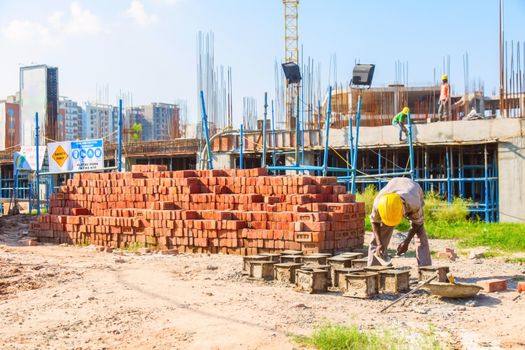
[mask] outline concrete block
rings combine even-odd
[[[274,266],[277,262],[269,261],[251,261],[250,264],[250,277],[257,279],[272,280],[274,277]]]
[[[355,272],[345,275],[346,283],[346,291],[343,296],[359,298],[369,298],[375,296],[378,292],[378,284],[379,274],[375,272],[362,271],[364,272]]]
[[[267,258],[268,261],[280,262],[280,259],[281,255],[277,253],[261,253],[257,255],[268,257]]]
[[[358,258],[357,259],[353,259],[351,262],[351,267],[354,268],[363,268],[367,267],[368,258]]]
[[[303,256],[301,255],[282,255],[280,258],[280,262],[283,263],[291,263],[289,262],[296,263],[302,263]]]
[[[250,256],[247,256],[243,257],[243,273],[249,274],[250,272],[250,266],[251,262],[256,261],[268,261],[268,257],[261,255],[254,255]]]
[[[332,284],[334,283],[335,279],[335,269],[338,268],[350,268],[351,266],[351,261],[354,259],[340,256],[337,256],[326,259],[328,263],[331,267],[331,280]]]
[[[303,255],[303,252],[299,250],[285,250],[280,253],[282,255]]]
[[[343,292],[347,291],[346,290],[346,280],[345,275],[355,272],[361,272],[365,271],[361,269],[349,268],[335,268],[331,270],[334,277],[332,280],[332,285],[333,287],[338,289]]]
[[[432,277],[437,274],[439,276],[437,280],[439,282],[448,282],[447,273],[449,273],[449,267],[447,266],[420,266],[422,267],[418,267],[418,275],[419,281],[424,281]]]
[[[379,291],[390,293],[394,293],[405,292],[409,290],[409,283],[410,271],[408,270],[392,269],[387,270],[379,271]]]
[[[345,258],[357,259],[362,258],[366,255],[364,253],[358,252],[344,252],[340,254],[337,256],[347,257]]]
[[[306,265],[326,265],[327,263],[327,256],[322,254],[312,254],[310,255],[304,255],[302,259],[302,262]]]
[[[297,263],[290,262],[286,263],[279,263],[274,265],[274,279],[281,282],[286,283],[295,283],[296,270],[302,267],[304,265],[301,263]]]
[[[312,294],[326,292],[328,285],[327,280],[328,272],[325,270],[306,268],[296,269],[296,290],[303,291]]]

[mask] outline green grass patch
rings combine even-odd
[[[521,264],[525,264],[525,257],[511,257],[504,260],[508,263]]]
[[[349,326],[327,323],[315,329],[310,337],[299,336],[294,336],[294,340],[301,345],[320,350],[351,350],[355,349],[374,350],[379,350],[388,349],[393,350],[416,349],[443,349],[435,334],[434,330],[430,327],[427,331],[419,332],[413,330],[405,334],[402,332],[384,329],[382,330],[363,330],[354,325]]]
[[[459,240],[459,247],[470,247],[485,246],[494,251],[510,252],[525,251],[525,224],[513,223],[487,223],[480,221],[467,219],[469,201],[461,198],[455,198],[450,204],[434,193],[427,193],[425,197],[425,228],[429,238],[438,239],[454,239]],[[374,198],[379,194],[374,185],[366,186],[365,192],[357,195],[357,200],[364,202],[367,215],[365,219],[365,230],[371,231],[372,227],[368,216],[372,209]],[[402,231],[407,231],[411,228],[408,220],[404,219],[395,229]]]
[[[138,252],[140,248],[143,248],[143,244],[142,246],[139,242],[129,242],[124,249],[125,250],[129,252],[134,253]]]

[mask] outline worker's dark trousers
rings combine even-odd
[[[429,247],[428,238],[424,229],[418,234],[414,237],[416,249],[416,258],[419,266],[428,266],[432,265],[430,251]],[[381,224],[381,229],[380,236],[381,244],[386,250],[390,242],[394,229],[394,227]],[[374,255],[376,251],[377,244],[373,235],[369,245],[368,256],[368,266],[381,265],[377,259],[374,259]]]

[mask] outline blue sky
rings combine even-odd
[[[0,0],[0,99],[18,90],[18,64],[43,63],[59,67],[60,94],[81,101],[96,99],[96,86],[109,85],[110,102],[114,102],[120,91],[132,92],[135,105],[152,101],[171,102],[181,98],[188,101],[190,119],[195,119],[197,110],[196,57],[196,35],[198,31],[214,31],[216,63],[232,67],[235,120],[239,122],[243,95],[256,97],[261,110],[264,91],[268,91],[271,99],[274,88],[274,60],[282,60],[284,48],[283,7],[281,0],[46,0]],[[444,55],[451,55],[451,82],[460,92],[463,86],[463,54],[469,52],[470,78],[483,80],[488,95],[498,86],[498,0],[425,1],[417,0],[371,0],[367,1],[341,0],[301,0],[299,7],[299,34],[305,57],[310,56],[322,64],[323,83],[328,82],[328,69],[331,55],[336,54],[338,81],[347,82],[356,59],[363,63],[376,63],[375,85],[385,85],[395,80],[394,61],[409,62],[409,85],[432,83],[435,67],[440,75]],[[525,40],[525,0],[505,0],[506,17],[505,34],[507,40]]]

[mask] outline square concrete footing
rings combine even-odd
[[[364,272],[355,272],[345,275],[346,283],[346,292],[342,295],[347,297],[364,298],[369,298],[375,296],[378,292],[378,284],[379,274],[375,272],[362,271]]]
[[[322,293],[327,291],[328,284],[327,279],[328,273],[326,270],[306,268],[296,269],[296,290],[303,291],[311,294],[318,293]]]
[[[250,263],[254,261],[267,261],[269,260],[268,257],[260,255],[252,255],[250,256],[244,256],[243,259],[243,268],[242,272],[245,274],[250,274]]]
[[[337,283],[335,280],[335,269],[348,268],[352,267],[351,266],[351,261],[354,259],[340,256],[336,256],[327,259],[328,264],[332,267],[330,268],[331,272],[331,280],[332,284]]]
[[[363,268],[367,267],[368,258],[358,258],[357,259],[353,259],[351,262],[351,267],[354,268]]]
[[[250,264],[250,277],[256,279],[272,280],[274,276],[274,266],[277,262],[269,261],[251,261]]]
[[[326,265],[327,263],[327,256],[322,254],[313,254],[311,255],[306,255],[302,257],[302,262],[306,265]]]
[[[332,280],[332,286],[343,292],[347,291],[346,290],[346,280],[345,275],[355,272],[361,272],[365,271],[363,269],[345,268],[333,268],[332,271],[332,275],[334,276]]]
[[[286,263],[279,263],[274,265],[274,279],[281,282],[286,283],[295,283],[296,270],[302,267],[304,265],[301,263],[297,263],[290,262]]]
[[[409,290],[409,283],[410,271],[408,270],[392,269],[387,270],[379,271],[379,290],[388,293],[394,293],[405,292]]]
[[[303,256],[301,255],[281,255],[280,260],[281,263],[302,263]]]
[[[437,281],[442,282],[448,282],[447,273],[449,273],[449,267],[447,266],[422,266],[418,267],[418,275],[419,281],[423,281],[427,280],[431,278],[437,274],[439,276]]]
[[[336,256],[348,257],[346,258],[356,259],[363,258],[365,255],[363,253],[357,252],[345,252],[338,255]]]
[[[285,250],[280,253],[282,255],[303,255],[303,252],[299,250]]]
[[[281,254],[275,253],[259,253],[258,255],[267,257],[268,259],[266,260],[270,261],[273,261],[279,263],[280,261]]]

